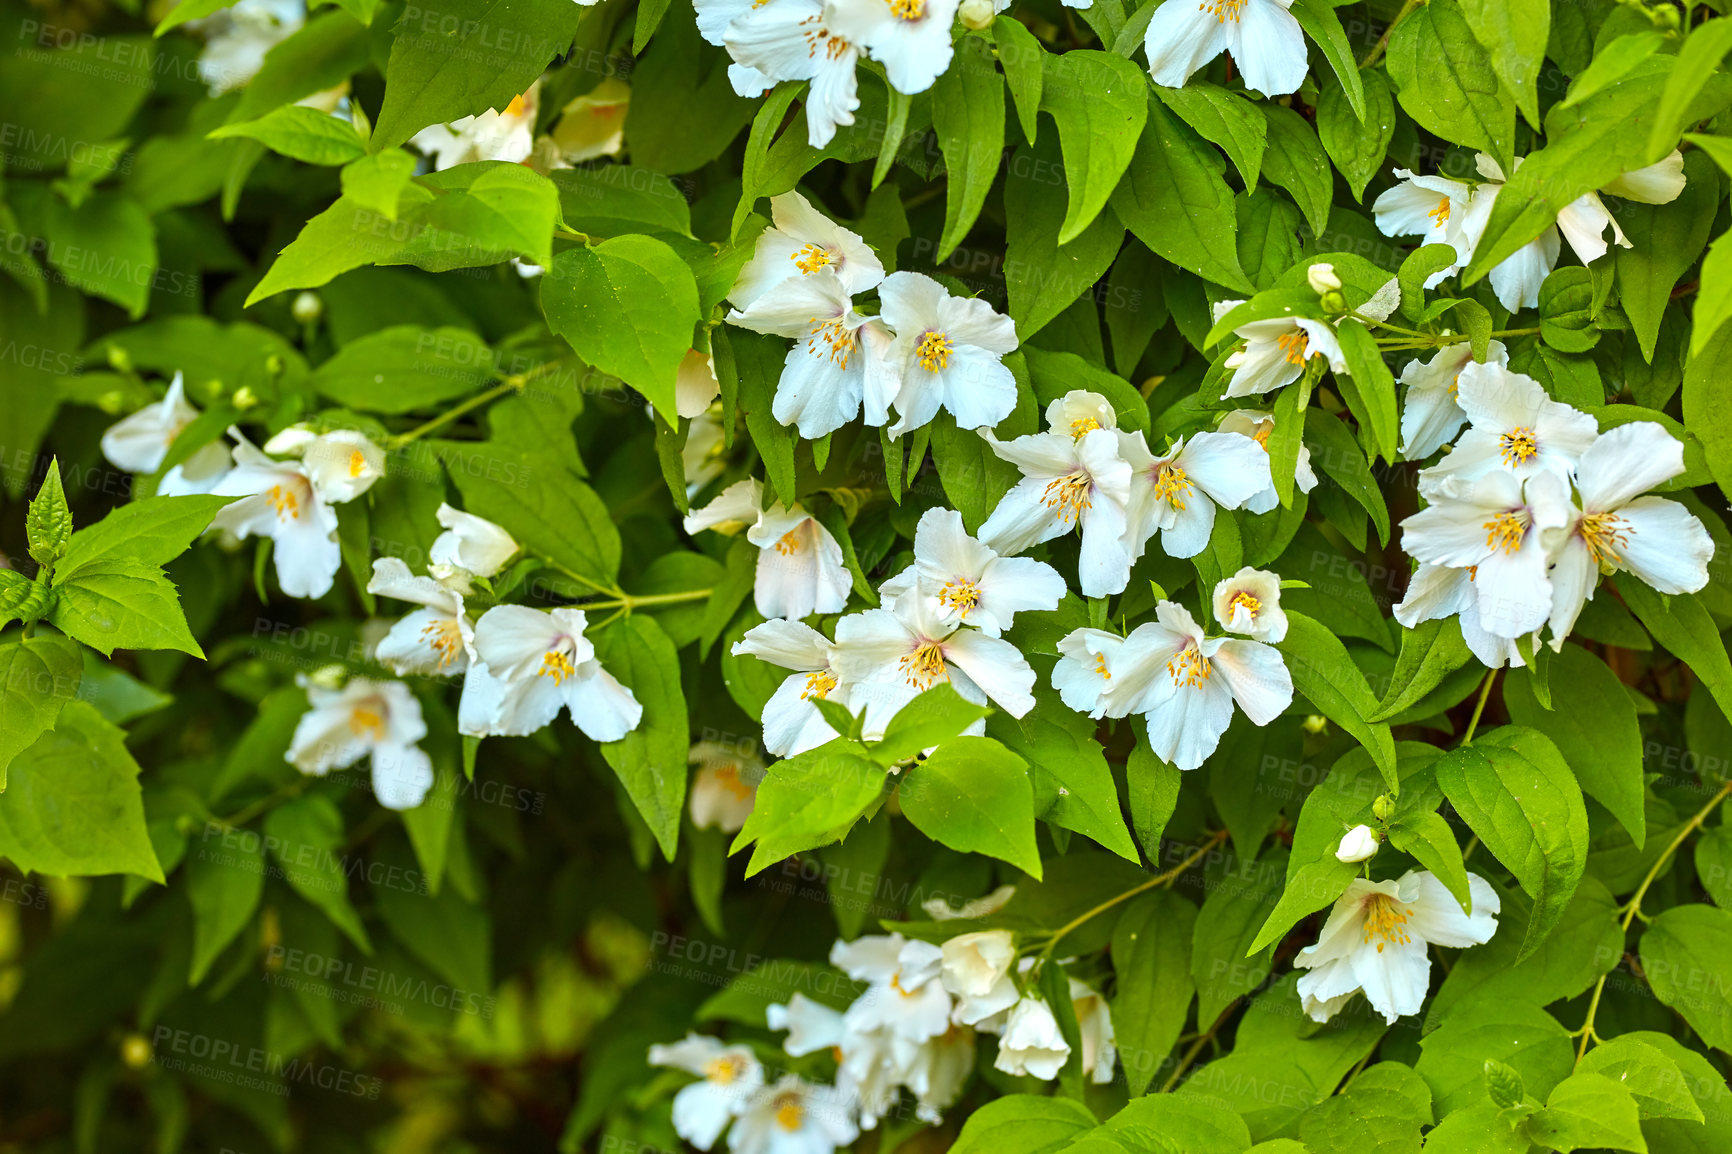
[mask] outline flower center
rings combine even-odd
[[[744,1063],[737,1056],[723,1055],[711,1060],[705,1067],[705,1076],[707,1080],[722,1085],[729,1085],[737,1079],[742,1071]]]
[[[1112,676],[1107,666],[1106,658],[1104,654],[1097,654],[1096,671],[1102,679],[1110,680]]]
[[[1441,227],[1450,219],[1451,211],[1451,202],[1449,196],[1442,196],[1435,208],[1427,214],[1434,222],[1434,227]]]
[[[981,595],[978,585],[970,579],[958,579],[944,585],[939,594],[940,603],[957,612],[964,619],[970,610],[978,606]]]
[[[1626,548],[1633,529],[1628,521],[1609,512],[1586,513],[1580,520],[1578,529],[1596,564],[1602,566],[1620,564],[1622,559],[1619,551]]]
[[[1089,432],[1096,430],[1102,427],[1097,419],[1089,417],[1073,420],[1070,424],[1070,429],[1073,439],[1080,439]]]
[[[1261,608],[1261,601],[1250,592],[1242,590],[1234,594],[1228,604],[1229,616],[1234,622],[1238,624],[1240,612],[1244,613],[1248,619],[1247,624],[1253,624]]]
[[[900,19],[911,22],[922,19],[925,14],[925,0],[890,0],[890,7],[893,14]]]
[[[575,676],[575,665],[569,655],[559,650],[552,650],[544,654],[542,667],[536,675],[552,677],[556,685],[562,685],[565,680]]]
[[[831,264],[829,251],[816,243],[808,243],[790,255],[791,259],[802,274],[811,274]]]
[[[1512,467],[1524,465],[1538,453],[1537,437],[1533,429],[1526,427],[1520,427],[1500,436],[1501,448],[1501,457],[1505,464]]]
[[[1050,481],[1044,490],[1043,504],[1058,509],[1061,523],[1071,521],[1080,517],[1081,512],[1091,507],[1092,480],[1087,473],[1079,471]]]
[[[360,477],[366,467],[366,457],[359,448],[352,450],[348,467],[349,475],[352,479]]]
[[[1214,15],[1219,23],[1224,23],[1230,20],[1235,23],[1240,22],[1240,13],[1247,0],[1205,0],[1199,6],[1199,10]]]
[[[376,741],[382,738],[385,732],[385,723],[382,713],[377,709],[367,705],[360,705],[352,709],[348,724],[352,734],[358,737],[369,737]]]
[[[518,117],[522,116],[525,110],[525,101],[523,95],[519,95],[512,98],[507,107],[503,115],[507,117]]]
[[[802,1127],[805,1113],[805,1108],[800,1096],[793,1094],[783,1094],[776,1097],[774,1116],[777,1125],[787,1132],[794,1132]]]
[[[1158,466],[1154,482],[1154,492],[1157,499],[1166,500],[1175,510],[1184,511],[1187,507],[1187,499],[1194,488],[1183,468],[1173,463],[1166,463]]]
[[[1261,422],[1257,425],[1256,430],[1252,435],[1254,440],[1267,451],[1268,442],[1273,430],[1273,420]]]
[[[299,518],[299,498],[293,489],[284,485],[274,485],[266,491],[267,498],[279,521]]]
[[[779,554],[786,556],[798,553],[803,547],[798,535],[799,529],[787,531],[777,542],[774,547]]]
[[[838,369],[846,369],[851,355],[856,346],[856,335],[838,318],[827,320],[812,318],[810,349],[814,354],[827,356]],[[826,348],[820,349],[820,343]]]
[[[714,769],[714,778],[718,785],[738,799],[744,801],[752,796],[752,790],[741,779],[738,765],[728,764]]]
[[[837,686],[838,680],[834,673],[828,670],[821,670],[808,673],[806,680],[806,688],[800,695],[801,699],[818,699],[827,698],[828,694]]]
[[[437,619],[423,627],[421,634],[429,646],[439,655],[438,666],[442,670],[451,664],[460,652],[462,641],[458,622],[455,617]]]
[[[1377,893],[1369,897],[1364,904],[1365,920],[1363,934],[1364,943],[1369,944],[1375,941],[1377,952],[1381,953],[1386,944],[1409,944],[1411,937],[1405,926],[1410,916],[1410,911],[1388,895]]]
[[[947,367],[949,358],[954,346],[946,335],[939,331],[929,331],[920,338],[915,350],[918,363],[927,371],[936,372]]]
[[[928,641],[899,659],[899,666],[908,685],[923,690],[939,679],[949,679],[942,649],[937,642]]]
[[[1211,674],[1211,665],[1194,643],[1190,643],[1167,662],[1167,669],[1175,684],[1184,687],[1196,687],[1207,681]]]
[[[1487,548],[1500,549],[1507,554],[1515,552],[1521,547],[1527,527],[1525,517],[1519,512],[1509,510],[1482,524],[1487,531]]]
[[[1287,362],[1296,365],[1303,365],[1307,359],[1308,335],[1301,329],[1296,328],[1291,332],[1283,334],[1277,338],[1277,343],[1282,351]]]

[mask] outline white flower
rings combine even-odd
[[[688,501],[725,470],[725,432],[719,412],[713,407],[692,418],[682,450],[682,466]]]
[[[1456,569],[1471,568],[1479,619],[1486,631],[1499,637],[1513,638],[1538,630],[1551,612],[1552,588],[1546,572],[1549,562],[1543,540],[1545,531],[1566,525],[1570,513],[1565,482],[1555,473],[1540,473],[1524,485],[1512,473],[1499,469],[1468,483],[1448,478],[1428,495],[1431,505],[1401,522],[1403,550],[1420,561]]]
[[[187,28],[207,34],[206,44],[198,59],[198,74],[214,97],[244,87],[258,74],[268,51],[303,27],[306,17],[305,0],[240,0],[235,4],[204,19],[187,22]]]
[[[1560,248],[1559,232],[1555,226],[1549,224],[1538,236],[1494,267],[1488,276],[1499,303],[1512,312],[1537,305],[1540,286],[1555,266]],[[1474,190],[1463,225],[1470,252],[1476,248],[1482,237],[1505,178],[1500,165],[1487,154],[1476,154],[1476,166],[1486,181]],[[1524,158],[1518,158],[1516,164],[1518,169]]]
[[[758,1088],[741,1111],[728,1137],[729,1149],[739,1154],[827,1154],[856,1140],[859,1132],[846,1097],[830,1086],[809,1083],[790,1073],[771,1086]]]
[[[941,620],[974,626],[994,638],[1010,627],[1016,612],[1054,610],[1066,592],[1063,578],[1050,565],[1027,558],[1003,557],[966,533],[960,513],[950,509],[932,508],[923,514],[917,526],[914,544],[915,564],[884,583],[879,592],[887,602],[908,594],[929,600],[928,609]]]
[[[1463,369],[1474,363],[1471,342],[1464,341],[1438,349],[1429,361],[1409,360],[1397,380],[1408,386],[1401,415],[1402,457],[1407,460],[1422,460],[1450,441],[1468,420],[1458,402],[1458,380]],[[1488,364],[1508,366],[1507,350],[1501,341],[1491,340],[1487,347]]]
[[[865,709],[865,733],[870,737],[880,736],[890,719],[909,701],[938,682],[947,680],[964,699],[983,704],[989,699],[1017,719],[1034,707],[1034,673],[1020,651],[1011,643],[936,617],[922,598],[900,598],[892,608],[874,609],[844,617],[837,623],[835,663],[843,678],[852,684],[851,704]]]
[[[503,528],[486,519],[454,508],[442,502],[436,513],[437,520],[446,530],[437,537],[429,549],[429,567],[437,576],[443,572],[458,572],[475,577],[492,578],[518,553],[519,545]]]
[[[1061,655],[1052,672],[1052,684],[1068,707],[1098,719],[1105,716],[1107,705],[1105,696],[1111,685],[1110,664],[1126,640],[1117,634],[1093,628],[1081,628],[1072,631],[1059,641],[1058,646]]]
[[[1223,433],[1236,433],[1250,437],[1267,452],[1268,441],[1274,430],[1275,420],[1273,412],[1247,408],[1230,410],[1219,422],[1216,430]],[[1316,487],[1318,480],[1312,466],[1310,449],[1301,442],[1295,460],[1295,482],[1299,492],[1308,493]],[[1243,506],[1249,513],[1260,514],[1273,510],[1280,501],[1271,476],[1269,485],[1247,500]]]
[[[1288,621],[1279,604],[1281,580],[1276,573],[1245,566],[1232,576],[1217,583],[1213,591],[1212,606],[1217,622],[1230,632],[1243,634],[1257,641],[1279,643],[1287,634]]]
[[[647,1059],[651,1065],[671,1067],[701,1076],[701,1080],[685,1086],[674,1096],[672,1121],[677,1135],[701,1150],[709,1151],[732,1119],[742,1112],[751,1096],[763,1086],[763,1069],[748,1046],[727,1045],[714,1038],[690,1033],[682,1041],[669,1045],[651,1045]]]
[[[1679,150],[1675,149],[1660,161],[1648,166],[1627,172],[1601,188],[1601,192],[1622,198],[1650,204],[1667,204],[1681,195],[1686,183],[1683,173],[1683,157]]]
[[[1196,768],[1213,752],[1231,720],[1235,701],[1256,726],[1267,725],[1292,703],[1292,680],[1279,651],[1260,642],[1233,638],[1207,638],[1188,611],[1172,601],[1157,604],[1157,620],[1140,625],[1106,662],[1111,685],[1101,697],[1107,716],[1122,717],[1136,711],[1146,716],[1151,750],[1183,771]]]
[[[735,64],[728,72],[737,93],[748,96],[760,95],[780,80],[801,80],[810,82],[804,98],[810,147],[821,150],[831,142],[839,125],[852,125],[859,105],[856,76],[859,47],[835,29],[832,9],[818,0],[770,0],[760,6],[754,3],[726,24],[724,43]]]
[[[1393,614],[1402,625],[1410,629],[1425,621],[1457,615],[1464,641],[1479,660],[1489,668],[1498,668],[1507,663],[1513,667],[1523,667],[1525,661],[1514,638],[1495,636],[1480,623],[1479,602],[1474,570],[1422,563],[1412,575],[1403,601],[1394,607]]]
[[[810,626],[794,621],[771,619],[748,630],[732,649],[734,655],[746,654],[796,672],[783,681],[763,709],[764,743],[767,752],[780,757],[791,757],[837,737],[811,700],[828,699],[846,707],[849,703],[850,687],[844,684],[834,666],[836,647]]]
[[[1002,909],[1015,893],[1016,886],[1007,884],[998,887],[990,893],[981,897],[967,900],[959,907],[951,905],[947,897],[941,895],[926,899],[921,904],[921,908],[932,921],[944,921],[983,918]]]
[[[1293,0],[1170,0],[1156,8],[1143,40],[1153,82],[1166,87],[1182,87],[1195,72],[1224,51],[1230,53],[1244,76],[1246,86],[1270,97],[1294,93],[1304,80],[1308,69],[1307,51],[1301,27],[1288,10]]]
[[[1338,861],[1348,864],[1363,862],[1374,856],[1378,852],[1380,840],[1367,824],[1358,824],[1344,834],[1335,852]]]
[[[1070,1048],[1063,1036],[1055,1016],[1045,1001],[1033,994],[1019,1000],[1010,1012],[999,1039],[999,1049],[993,1067],[1015,1076],[1031,1075],[1044,1080],[1055,1079],[1069,1058]]]
[[[828,268],[783,281],[755,299],[747,309],[730,311],[729,322],[756,331],[796,339],[787,356],[772,405],[773,416],[783,425],[795,424],[803,438],[816,439],[841,427],[859,414],[864,401],[867,424],[882,425],[887,420],[890,391],[883,359],[892,336],[882,323],[857,313],[838,273]]]
[[[1235,330],[1235,334],[1246,341],[1245,347],[1230,354],[1225,363],[1234,373],[1223,396],[1230,398],[1262,394],[1289,384],[1301,376],[1309,357],[1324,356],[1333,372],[1345,372],[1345,361],[1334,327],[1327,321],[1301,317],[1278,317],[1248,322]],[[1223,299],[1213,307],[1217,320],[1244,301]]]
[[[1005,443],[982,431],[997,456],[1018,466],[1024,477],[1004,496],[980,530],[980,540],[1002,556],[1013,555],[1081,526],[1080,586],[1084,596],[1097,597],[1124,591],[1133,558],[1126,543],[1127,507],[1130,497],[1131,466],[1121,456],[1117,431],[1101,426],[1074,436],[1069,430],[1030,434]]]
[[[604,156],[617,156],[624,148],[623,126],[629,109],[631,91],[629,85],[617,77],[609,76],[604,78],[590,91],[569,101],[563,108],[549,135],[558,153],[559,166],[563,167]]]
[[[435,124],[421,129],[408,142],[433,159],[435,169],[441,171],[461,164],[482,161],[522,162],[532,154],[534,147],[533,132],[537,115],[540,82],[538,78],[523,94],[513,98],[502,111],[493,109],[446,124]]]
[[[322,776],[335,768],[345,768],[370,755],[373,786],[381,805],[401,811],[418,806],[435,779],[429,756],[417,746],[427,732],[419,703],[403,683],[353,678],[340,691],[306,684],[311,709],[300,718],[285,759],[306,775]]]
[[[694,828],[702,829],[712,827],[728,833],[738,832],[752,812],[758,784],[764,774],[762,762],[755,757],[743,756],[734,745],[701,741],[690,748],[687,764],[699,768],[689,790],[689,808]]]
[[[1546,471],[1567,479],[1575,474],[1577,461],[1598,432],[1596,419],[1566,404],[1552,400],[1538,381],[1496,363],[1467,363],[1457,374],[1457,400],[1470,425],[1446,456],[1422,475],[1427,488],[1434,488],[1443,477],[1470,481],[1493,471],[1506,471],[1522,481]]]
[[[413,575],[404,562],[395,558],[379,558],[374,561],[372,577],[367,587],[369,592],[423,606],[396,622],[374,650],[377,660],[395,673],[434,676],[463,672],[473,658],[473,626],[466,615],[462,594],[431,577]]]
[[[1117,1057],[1114,1028],[1106,999],[1087,985],[1072,978],[1068,987],[1079,1032],[1082,1050],[1081,1065],[1083,1074],[1098,1085],[1112,1082]]]
[[[916,1096],[916,1117],[932,1126],[942,1123],[942,1111],[955,1102],[973,1069],[975,1052],[974,1030],[953,1026],[944,1033],[919,1047],[902,1076],[903,1082]]]
[[[183,373],[176,372],[163,399],[140,409],[115,423],[101,436],[102,454],[117,468],[147,476],[160,469],[174,440],[200,415],[198,409],[185,399]],[[226,443],[212,441],[166,472],[157,486],[158,495],[171,496],[210,492],[231,467],[232,459]]]
[[[333,505],[352,500],[366,492],[385,472],[385,453],[365,435],[355,430],[339,429],[318,434],[304,423],[284,429],[269,439],[263,447],[266,453],[299,458],[322,497]]]
[[[901,93],[912,94],[926,91],[949,66],[953,55],[951,30],[960,0],[831,0],[831,22],[837,32],[863,47],[873,59],[881,63],[891,86]]]
[[[720,394],[720,387],[711,355],[691,348],[682,360],[676,378],[676,411],[678,416],[693,419],[705,414]]]
[[[569,608],[541,611],[518,605],[498,605],[484,613],[475,626],[474,647],[479,663],[472,666],[465,681],[458,728],[466,735],[524,736],[545,727],[567,708],[575,725],[597,742],[618,741],[638,726],[643,710],[633,694],[602,667],[584,633],[587,623],[583,610]]]
[[[1456,251],[1456,261],[1428,277],[1423,287],[1430,290],[1471,261],[1478,234],[1468,235],[1468,225],[1473,220],[1468,211],[1474,190],[1472,185],[1440,176],[1420,175],[1398,167],[1393,173],[1399,182],[1378,196],[1372,207],[1375,221],[1379,229],[1387,236],[1419,235],[1422,244],[1448,244]]]
[[[761,486],[756,479],[747,479],[730,486],[710,504],[683,519],[688,535],[706,529],[729,533],[747,525],[746,538],[760,549],[755,576],[755,606],[764,617],[798,619],[817,613],[837,613],[845,607],[851,583],[840,546],[829,532],[797,504],[790,509],[777,502],[768,509],[761,509]]]
[[[758,235],[752,257],[741,270],[727,298],[738,310],[745,311],[769,290],[785,282],[828,269],[836,275],[844,293],[851,295],[869,291],[886,278],[883,265],[862,237],[822,215],[800,192],[790,192],[770,198],[773,224]]]
[[[1442,883],[1429,872],[1410,871],[1397,880],[1377,882],[1356,878],[1336,903],[1316,943],[1299,951],[1294,964],[1310,971],[1297,982],[1305,1013],[1318,1022],[1328,1021],[1356,991],[1363,991],[1371,1005],[1392,1025],[1401,1016],[1418,1013],[1429,987],[1428,943],[1460,948],[1486,943],[1496,931],[1501,899],[1479,875],[1467,874],[1473,914],[1467,915]]]
[[[1699,520],[1678,502],[1641,493],[1684,472],[1682,444],[1662,426],[1653,422],[1632,422],[1600,435],[1582,454],[1576,473],[1581,509],[1573,511],[1564,529],[1547,533],[1547,548],[1555,563],[1551,573],[1553,604],[1550,619],[1553,650],[1560,649],[1587,600],[1591,599],[1601,573],[1627,571],[1666,595],[1697,592],[1708,583],[1707,564],[1714,554],[1715,544]]]
[[[243,497],[223,508],[214,517],[210,528],[228,531],[243,539],[257,535],[273,538],[276,574],[283,592],[292,597],[319,598],[329,591],[342,561],[337,537],[337,515],[311,480],[304,463],[271,459],[243,439],[233,449],[237,465],[211,490],[217,495]]]
[[[784,1050],[791,1056],[797,1057],[816,1052],[833,1049],[841,1046],[847,1034],[843,1013],[795,992],[787,1004],[772,1004],[766,1007],[766,1023],[771,1030],[787,1030],[788,1035],[784,1041]]]
[[[942,954],[939,946],[893,933],[888,935],[866,935],[849,942],[837,941],[830,950],[829,961],[857,981],[868,982],[868,987],[845,1012],[845,1025],[850,1033],[862,1034],[882,1030],[914,1046],[944,1034],[950,1025],[952,1001],[940,979]]]
[[[1342,289],[1343,283],[1334,271],[1333,264],[1326,262],[1317,262],[1307,267],[1307,282],[1309,287],[1321,296]]]
[[[879,287],[883,321],[897,334],[886,353],[887,384],[894,387],[898,420],[888,431],[893,438],[930,422],[941,407],[953,414],[959,428],[995,426],[1014,410],[1018,393],[1015,378],[1000,358],[1016,349],[1018,342],[1013,322],[980,299],[954,297],[938,282],[917,272],[890,273]],[[883,0],[859,0],[875,4]]]
[[[1201,432],[1178,440],[1159,458],[1149,451],[1141,431],[1118,434],[1120,455],[1131,467],[1126,546],[1133,559],[1141,556],[1148,542],[1159,533],[1162,548],[1170,557],[1191,558],[1207,547],[1214,524],[1217,506],[1236,510],[1272,487],[1269,455],[1253,438],[1232,432]]]
[[[952,1019],[963,1025],[974,1025],[1013,1006],[1021,996],[1010,972],[1017,953],[1013,936],[1007,929],[963,934],[946,941],[941,948],[941,982],[956,999]]]

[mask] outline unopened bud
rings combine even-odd
[[[1334,273],[1332,264],[1324,262],[1311,265],[1307,271],[1307,281],[1311,288],[1320,295],[1340,290],[1343,286],[1339,277]]]
[[[962,23],[968,28],[974,30],[983,30],[992,24],[996,16],[996,11],[992,0],[964,0],[958,11]]]
[[[111,415],[118,415],[126,408],[126,399],[125,394],[118,390],[111,390],[99,396],[98,405],[102,411]]]
[[[272,354],[266,358],[265,365],[267,373],[273,378],[281,375],[285,367],[284,358],[279,354]]]
[[[1677,9],[1670,6],[1665,6],[1655,9],[1650,9],[1648,15],[1656,26],[1666,31],[1676,31],[1680,26],[1680,18]]]
[[[1338,291],[1330,291],[1322,294],[1320,302],[1323,309],[1330,314],[1340,314],[1347,312],[1347,303],[1342,293]]]
[[[1362,824],[1352,828],[1342,838],[1335,855],[1338,861],[1351,864],[1366,861],[1376,854],[1380,844],[1377,835],[1369,826]]]
[[[1302,725],[1306,732],[1316,735],[1322,734],[1327,729],[1327,719],[1319,714],[1310,714],[1303,720]]]
[[[1372,808],[1374,815],[1379,822],[1386,821],[1393,809],[1393,801],[1386,793],[1375,798]]]
[[[305,325],[314,323],[322,316],[323,310],[322,300],[315,294],[309,291],[303,291],[296,296],[291,305],[291,314],[298,323]]]
[[[236,390],[231,399],[236,410],[245,411],[257,406],[261,399],[250,386],[244,385]]]
[[[115,345],[108,345],[106,352],[107,360],[109,365],[118,372],[129,372],[132,368],[132,363],[129,353],[124,349]]]
[[[120,1055],[124,1064],[131,1069],[141,1069],[149,1065],[154,1057],[153,1047],[149,1040],[139,1033],[130,1033],[122,1041],[120,1047]]]

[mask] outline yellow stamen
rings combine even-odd
[[[279,520],[299,519],[299,500],[297,494],[291,489],[282,485],[275,485],[266,491],[267,498]]]
[[[1080,517],[1081,513],[1092,506],[1092,480],[1087,473],[1079,471],[1055,479],[1046,486],[1043,497],[1043,504],[1058,509],[1061,523],[1067,523]]]
[[[1214,15],[1219,23],[1225,23],[1230,20],[1235,23],[1240,22],[1240,13],[1247,0],[1206,0],[1198,5],[1199,11]]]
[[[505,110],[503,115],[509,117],[518,117],[523,115],[526,106],[524,96],[518,95],[512,99]]]
[[[1154,493],[1157,499],[1166,500],[1175,510],[1184,511],[1187,507],[1187,501],[1194,488],[1183,468],[1173,463],[1164,463],[1158,466],[1154,482]]]
[[[947,367],[949,357],[954,347],[945,333],[938,331],[929,331],[920,338],[915,350],[918,364],[927,371],[936,372]]]
[[[802,1128],[806,1107],[798,1094],[786,1093],[775,1098],[775,1121],[780,1128],[788,1132],[793,1132]]]
[[[981,595],[978,585],[970,579],[958,579],[944,585],[939,594],[940,603],[957,612],[959,616],[965,619],[969,611],[978,606]]]
[[[922,691],[940,679],[948,680],[948,673],[942,649],[938,643],[928,641],[900,659],[899,664],[907,684]]]
[[[1090,417],[1073,420],[1070,424],[1070,429],[1073,439],[1079,439],[1088,433],[1102,427],[1097,419]]]
[[[815,243],[808,243],[789,256],[802,274],[810,274],[829,265],[832,261],[828,250]]]
[[[719,786],[738,799],[744,801],[752,796],[752,789],[741,780],[738,766],[733,763],[713,768],[714,778]]]
[[[1579,523],[1578,530],[1595,563],[1600,566],[1617,565],[1622,562],[1620,551],[1628,547],[1628,539],[1634,529],[1628,521],[1610,512],[1584,514]]]
[[[1195,643],[1190,643],[1166,663],[1168,671],[1176,686],[1196,687],[1207,681],[1211,674],[1211,666]]]
[[[735,1081],[743,1071],[744,1063],[738,1056],[724,1055],[711,1060],[706,1064],[704,1073],[707,1080],[725,1086]]]
[[[385,732],[385,723],[382,714],[374,708],[364,705],[352,708],[348,724],[352,734],[358,737],[370,737],[375,740],[382,738]]]
[[[1112,676],[1107,666],[1106,658],[1104,654],[1097,654],[1096,672],[1104,679],[1110,680]]]
[[[922,19],[925,14],[925,0],[889,0],[892,13],[900,19],[911,22]]]
[[[537,676],[548,676],[553,678],[556,685],[562,685],[565,680],[575,675],[575,664],[568,655],[560,651],[550,651],[544,654],[542,668],[538,671]]]
[[[441,618],[428,623],[421,631],[421,635],[439,656],[438,668],[443,670],[453,662],[462,649],[462,639],[459,624],[456,618]]]
[[[1436,207],[1427,214],[1434,222],[1434,226],[1441,227],[1450,219],[1451,209],[1451,202],[1449,196],[1443,196]]]
[[[1283,352],[1285,360],[1289,363],[1302,366],[1307,359],[1308,335],[1301,329],[1296,328],[1291,332],[1283,334],[1277,338],[1277,343]]]
[[[1482,525],[1487,531],[1487,548],[1500,549],[1507,554],[1516,552],[1521,546],[1527,530],[1527,524],[1523,515],[1514,511],[1502,513]]]
[[[1513,467],[1524,465],[1538,453],[1537,437],[1533,429],[1526,427],[1520,427],[1500,436],[1501,458],[1506,465]]]
[[[812,317],[811,330],[812,335],[809,345],[812,352],[827,356],[838,369],[846,369],[851,355],[857,345],[856,335],[838,318],[827,320]],[[821,342],[827,350],[818,347]]]
[[[828,669],[807,673],[806,688],[800,695],[801,699],[825,699],[838,683],[838,677]]]
[[[774,547],[779,554],[786,556],[798,553],[802,549],[802,544],[798,535],[799,529],[794,529],[784,534],[776,543]]]
[[[1274,422],[1271,420],[1258,423],[1253,439],[1267,452],[1268,442],[1273,431]]]
[[[1405,926],[1410,917],[1410,911],[1395,899],[1382,893],[1375,893],[1366,899],[1363,907],[1365,916],[1363,940],[1367,945],[1375,940],[1377,952],[1381,953],[1386,944],[1409,944],[1411,937]]]
[[[1261,609],[1261,604],[1259,599],[1249,592],[1241,590],[1234,595],[1228,604],[1228,616],[1231,620],[1239,609],[1244,609],[1254,621]]]
[[[349,474],[351,478],[357,478],[364,472],[367,463],[365,456],[359,448],[352,450],[349,462]]]

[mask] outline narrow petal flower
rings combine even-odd
[[[1217,432],[1234,433],[1253,438],[1267,455],[1269,439],[1275,428],[1275,418],[1272,412],[1248,408],[1229,410],[1217,425]],[[1313,468],[1310,449],[1301,442],[1295,461],[1294,477],[1296,487],[1300,492],[1309,493],[1317,486],[1318,479]],[[1271,476],[1269,485],[1246,500],[1243,506],[1248,512],[1258,514],[1272,511],[1280,501]]]
[[[396,673],[429,676],[461,673],[474,657],[473,626],[466,615],[462,594],[433,578],[413,575],[402,560],[394,558],[379,558],[374,561],[373,575],[368,585],[368,592],[423,606],[394,624],[374,652],[379,662]]]
[[[926,91],[949,66],[953,53],[951,31],[960,0],[832,0],[832,23],[838,33],[863,46],[869,56],[883,65],[891,86],[899,92],[913,94]]]
[[[584,634],[586,618],[582,610],[563,608],[545,612],[518,605],[499,605],[487,611],[476,624],[474,642],[477,659],[498,685],[499,702],[484,732],[473,732],[460,723],[460,729],[472,735],[526,735],[547,726],[565,709],[579,729],[594,741],[617,741],[637,727],[643,711],[630,689],[622,685],[596,661],[593,647]]]
[[[197,418],[200,411],[185,399],[183,374],[176,372],[162,400],[140,409],[112,425],[102,436],[100,444],[104,456],[117,468],[143,475],[153,474],[161,467],[170,447],[181,432]]]
[[[437,521],[447,530],[436,538],[429,550],[429,566],[445,566],[477,577],[492,578],[518,553],[519,546],[506,530],[490,521],[442,503],[436,512]]]
[[[296,425],[279,432],[263,445],[265,453],[299,458],[323,499],[332,504],[345,503],[365,493],[385,472],[385,455],[382,449],[359,431],[344,429],[317,432],[306,425]]]
[[[285,759],[306,775],[322,776],[331,770],[349,767],[364,757],[370,757],[376,796],[388,808],[402,810],[417,807],[435,780],[430,760],[417,744],[427,733],[419,703],[404,683],[352,678],[340,691],[307,684],[310,707],[298,723]]]
[[[315,599],[330,591],[341,562],[336,513],[318,491],[301,462],[274,460],[243,440],[234,449],[236,465],[212,491],[218,495],[242,497],[221,509],[213,519],[211,528],[230,531],[242,539],[255,536],[270,537],[274,543],[273,555],[278,581],[285,595]]]
[[[1471,425],[1441,462],[1424,473],[1429,485],[1444,477],[1472,481],[1494,470],[1506,471],[1521,481],[1546,471],[1566,480],[1575,476],[1577,460],[1599,432],[1596,419],[1566,404],[1553,401],[1537,381],[1494,362],[1468,363],[1456,375],[1458,402]]]
[[[1133,557],[1139,557],[1148,542],[1158,534],[1163,550],[1172,557],[1193,557],[1207,546],[1217,508],[1238,509],[1272,487],[1268,452],[1250,437],[1234,432],[1203,432],[1179,439],[1163,457],[1152,456],[1141,431],[1118,434],[1120,454],[1131,466],[1130,500],[1127,517],[1127,547]]]
[[[758,235],[752,257],[742,269],[727,299],[739,310],[747,310],[764,292],[788,280],[830,269],[845,294],[852,295],[872,290],[884,279],[883,265],[863,238],[826,217],[798,192],[790,192],[771,198],[772,226]]]
[[[701,741],[692,746],[688,756],[688,764],[698,769],[689,789],[688,803],[694,829],[715,828],[728,833],[738,832],[752,812],[758,784],[764,775],[764,766],[759,758],[744,755],[735,745]]]
[[[751,628],[731,650],[736,655],[749,655],[796,672],[783,681],[763,710],[765,750],[776,756],[790,757],[834,739],[837,735],[812,703],[812,699],[828,699],[848,707],[850,690],[834,666],[835,646],[815,629],[796,621],[773,619]]]

